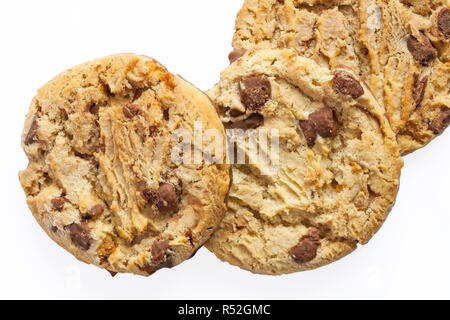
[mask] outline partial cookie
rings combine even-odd
[[[20,174],[20,180],[27,196],[27,202],[36,219],[52,239],[82,261],[116,272],[149,275],[162,268],[175,266],[187,259],[208,239],[223,217],[226,208],[225,201],[230,181],[230,165],[219,165],[202,162],[198,164],[180,163],[172,155],[179,142],[171,137],[177,128],[193,135],[194,121],[201,121],[204,131],[214,129],[223,134],[224,128],[210,100],[206,95],[178,76],[172,75],[156,61],[146,57],[129,54],[108,57],[83,64],[60,74],[39,90],[32,103],[26,120],[22,143],[29,160],[28,168]],[[219,159],[225,157],[224,150],[222,154],[208,154]],[[196,146],[203,149],[204,144]]]
[[[294,48],[303,56],[310,58],[324,66],[334,68],[338,65],[345,65],[354,69],[367,81],[375,96],[384,107],[396,134],[402,154],[406,154],[424,146],[447,128],[450,123],[450,47],[449,40],[450,12],[448,0],[251,0],[246,0],[236,20],[236,31],[233,41],[233,47],[237,49],[230,58],[236,59],[243,49],[260,48]]]
[[[215,103],[225,127],[241,129],[232,139],[237,155],[241,150],[245,155],[246,163],[233,165],[233,183],[229,197],[229,209],[221,225],[207,244],[208,248],[222,260],[255,273],[277,275],[313,269],[335,261],[356,249],[358,243],[366,244],[384,222],[395,202],[403,162],[398,151],[395,136],[384,114],[384,110],[377,102],[366,85],[353,70],[343,66],[336,67],[333,72],[316,64],[313,60],[301,57],[292,49],[274,49],[248,52],[224,71],[218,84],[208,93]],[[256,141],[257,149],[266,157],[256,158],[255,149],[248,141]],[[278,139],[279,152],[275,151]]]

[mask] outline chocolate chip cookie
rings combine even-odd
[[[19,174],[32,214],[52,239],[80,260],[106,269],[112,272],[131,273],[147,276],[162,268],[172,268],[190,257],[209,237],[223,217],[226,209],[225,201],[230,181],[230,165],[205,162],[179,163],[173,155],[177,152],[178,141],[172,137],[176,130],[182,129],[189,134],[193,133],[195,120],[201,122],[203,130],[215,130],[224,135],[224,129],[212,103],[206,95],[178,76],[173,75],[157,62],[147,57],[129,54],[108,57],[83,64],[60,74],[39,90],[32,103],[26,120],[22,143],[29,160],[28,168]],[[214,149],[208,152],[211,157],[225,157],[225,153],[213,153]],[[204,144],[195,144],[203,151]]]
[[[233,41],[233,46],[236,50],[230,55],[230,61],[235,61],[246,49],[257,48],[294,48],[303,56],[313,59],[318,63],[332,69],[339,65],[345,65],[355,70],[368,84],[375,96],[385,109],[397,138],[402,155],[407,154],[426,145],[435,137],[443,133],[450,123],[450,5],[448,0],[249,0],[245,1],[236,21],[236,31]]]
[[[310,59],[299,56],[294,49],[267,49],[246,52],[222,73],[220,82],[208,93],[213,100],[226,127],[237,130],[230,137],[230,149],[244,154],[245,163],[235,161],[233,168],[233,184],[230,191],[227,215],[207,245],[220,259],[255,273],[278,275],[316,268],[337,260],[356,249],[358,244],[366,244],[381,226],[395,203],[403,161],[400,156],[395,136],[384,113],[368,87],[352,69],[338,65],[332,71],[319,65]],[[258,150],[265,156],[260,158],[254,151]],[[248,141],[255,141],[256,149]]]

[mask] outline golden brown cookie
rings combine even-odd
[[[178,76],[173,75],[153,59],[141,56],[128,54],[108,57],[83,64],[60,74],[39,90],[32,103],[26,120],[22,143],[29,160],[28,168],[20,174],[20,180],[27,196],[27,202],[36,219],[51,238],[82,261],[116,272],[149,275],[162,268],[175,266],[187,259],[208,239],[224,215],[226,195],[230,184],[229,165],[201,162],[197,164],[179,163],[173,155],[178,143],[172,136],[177,128],[193,135],[194,121],[201,121],[204,130],[213,129],[223,134],[224,129],[210,100],[206,95]],[[218,158],[225,154],[209,154]],[[204,144],[195,146],[202,149]]]
[[[230,57],[234,61],[243,49],[260,48],[294,48],[303,56],[307,57],[326,67],[334,68],[338,65],[345,65],[355,70],[369,85],[375,96],[385,108],[393,129],[396,134],[402,154],[407,154],[427,144],[435,137],[443,133],[450,123],[450,30],[450,4],[449,0],[246,0],[236,20],[236,31],[233,41],[233,47],[237,49]]]
[[[230,139],[230,149],[243,153],[245,162],[237,162],[233,167],[233,184],[229,196],[228,211],[222,223],[206,246],[221,259],[255,273],[277,275],[312,269],[333,262],[356,249],[358,244],[366,244],[382,225],[395,202],[403,162],[399,154],[395,136],[383,111],[367,86],[352,69],[339,65],[331,71],[306,58],[300,56],[292,49],[268,49],[248,52],[222,72],[220,82],[208,93],[215,103],[225,127],[239,129]]]

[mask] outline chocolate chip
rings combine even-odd
[[[339,127],[333,111],[331,108],[325,107],[309,115],[309,121],[313,123],[316,131],[321,137],[326,138],[331,138],[337,136]]]
[[[170,247],[169,240],[162,240],[155,242],[152,247],[152,255],[154,260],[161,260],[161,258],[163,258],[166,253],[168,248]]]
[[[56,233],[58,230],[59,229],[55,226],[52,226],[51,228],[52,232]]]
[[[75,223],[69,226],[70,235],[72,242],[78,246],[82,249],[87,251],[90,247],[90,234],[89,236],[90,231],[89,227],[85,224],[77,224]]]
[[[132,80],[131,79],[127,79],[130,84],[133,88],[134,89],[143,89],[147,88],[147,86],[145,82]]]
[[[255,129],[259,127],[264,124],[264,117],[260,114],[255,113],[251,115],[247,118],[247,119],[233,123],[230,126],[231,129],[241,129],[245,131],[252,129]]]
[[[63,197],[59,197],[59,198],[52,199],[51,202],[53,209],[57,211],[62,211],[64,207],[65,199]]]
[[[317,251],[320,245],[320,238],[318,229],[313,228],[309,233],[309,234],[302,238],[298,244],[291,250],[290,255],[294,261],[301,264],[306,263],[314,259],[317,255]]]
[[[235,49],[229,54],[228,58],[231,64],[243,56],[248,51],[244,49]]]
[[[157,266],[161,268],[165,267],[169,267],[170,263],[167,258],[167,251],[170,247],[169,241],[167,240],[160,240],[156,242],[155,242],[152,247],[152,263],[156,264]]]
[[[137,187],[143,198],[151,205],[156,205],[159,211],[163,213],[173,213],[177,211],[179,206],[178,198],[176,190],[173,184],[164,182],[159,185],[158,191],[148,187],[146,182],[140,182]]]
[[[147,187],[141,191],[142,195],[147,202],[151,204],[156,204],[158,201],[158,193],[155,191]]]
[[[304,135],[308,145],[310,147],[314,146],[317,138],[317,133],[314,125],[315,124],[308,120],[300,120],[299,123]]]
[[[89,112],[95,115],[97,115],[99,111],[100,106],[97,104],[93,103],[89,108]]]
[[[94,219],[100,216],[104,211],[104,206],[100,204],[98,205],[96,205],[83,214],[83,218],[88,219]]]
[[[36,114],[33,118],[32,123],[29,130],[27,134],[24,142],[27,146],[36,142],[37,132],[38,128],[37,117]]]
[[[420,81],[418,77],[416,77],[413,90],[413,96],[412,94],[415,104],[417,108],[422,102],[424,98],[425,94],[425,90],[428,83],[428,77],[425,77],[422,79]]]
[[[438,17],[438,26],[439,30],[443,33],[445,37],[449,38],[450,36],[450,9],[448,8],[444,8],[439,12]]]
[[[364,94],[364,90],[362,86],[358,80],[353,77],[350,73],[340,70],[335,72],[333,80],[333,84],[336,89],[340,92],[345,95],[349,95],[356,99],[360,97]]]
[[[114,278],[118,273],[113,271],[107,270],[110,274],[112,278],[113,277]]]
[[[160,211],[164,213],[172,213],[178,210],[178,199],[177,195],[176,190],[173,184],[164,182],[160,184],[157,195],[158,199],[157,206]]]
[[[245,107],[251,110],[256,111],[262,108],[265,104],[271,97],[271,85],[269,79],[264,75],[258,75],[256,76],[252,76],[245,78],[240,81],[240,92],[241,100]]]
[[[246,113],[235,109],[231,109],[229,112],[230,116],[233,117],[238,117],[245,114]]]
[[[439,135],[443,133],[447,128],[450,124],[450,109],[446,109],[446,110],[441,112],[439,116],[433,120],[430,126],[430,130],[432,130],[434,134]]]
[[[428,38],[426,38],[423,34],[420,41],[416,38],[414,36],[410,35],[407,40],[407,46],[414,59],[424,65],[425,65],[430,61],[437,57],[437,51],[432,45]]]
[[[141,113],[142,111],[139,105],[131,104],[123,107],[123,112],[124,116],[130,119]]]

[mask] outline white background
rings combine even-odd
[[[61,71],[94,58],[119,53],[131,52],[148,55],[158,60],[174,73],[180,74],[203,90],[210,88],[219,78],[219,73],[228,63],[227,59],[233,32],[234,20],[243,0],[211,0],[83,1],[0,1],[0,90],[1,94],[0,139],[1,201],[0,218],[0,298],[83,298],[186,299],[259,299],[372,298],[450,298],[450,196],[449,191],[450,129],[426,148],[407,157],[397,204],[385,225],[369,244],[342,260],[319,270],[280,277],[258,276],[221,262],[205,249],[201,250],[195,258],[171,270],[163,270],[148,278],[120,274],[113,280],[107,272],[79,262],[49,239],[34,220],[28,208],[17,177],[18,171],[26,167],[28,161],[20,147],[20,135],[29,104],[37,89]]]

